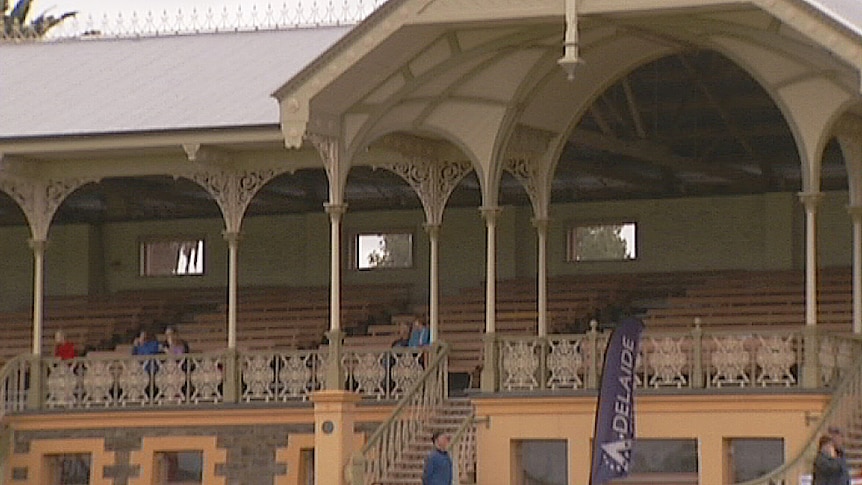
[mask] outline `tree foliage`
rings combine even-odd
[[[68,18],[76,15],[77,11],[66,12],[58,16],[51,15],[45,10],[34,19],[28,20],[32,5],[32,0],[19,0],[11,10],[9,10],[10,4],[8,0],[0,0],[0,9],[3,13],[3,36],[9,38],[41,38],[52,28],[59,24]]]
[[[411,265],[412,251],[412,239],[406,234],[392,233],[394,234],[380,234],[379,237],[378,247],[368,254],[368,259],[369,267],[378,268],[408,267]]]
[[[621,234],[623,227],[622,225],[596,225],[594,226],[583,226],[577,227],[575,236],[577,245],[577,260],[624,260],[630,258],[627,248],[627,243]]]

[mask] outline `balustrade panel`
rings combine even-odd
[[[45,359],[43,363],[45,374],[45,388],[44,403],[47,408],[70,409],[110,407],[184,405],[185,404],[214,403],[223,401],[222,394],[224,359],[220,354],[190,354],[179,356],[165,355],[120,357],[102,356],[67,360]]]
[[[798,387],[804,344],[802,332],[759,330],[740,332],[704,332],[696,338],[692,333],[645,332],[642,336],[635,371],[635,383],[638,388],[690,388],[701,385],[709,388],[734,387]],[[589,377],[594,371],[599,383],[609,331],[601,334],[551,335],[546,338],[498,336],[498,366],[501,392],[527,391],[545,388],[549,390],[584,389],[589,387]],[[850,366],[850,362],[858,352],[858,346],[840,336],[823,335],[820,340],[821,379],[824,386],[835,385]],[[590,369],[594,362],[597,369]]]
[[[311,351],[287,351],[279,353],[263,352],[250,352],[239,355],[242,388],[241,399],[246,402],[261,401],[265,402],[278,401],[306,401],[310,399],[311,393],[324,388],[325,364],[326,352]]]

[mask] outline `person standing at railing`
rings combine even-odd
[[[819,451],[814,463],[812,481],[812,485],[849,485],[849,475],[847,471],[846,463],[843,459],[839,457],[834,441],[830,435],[826,434],[819,439],[818,446]]]
[[[67,339],[63,331],[59,330],[55,333],[55,338],[54,357],[64,360],[74,359],[76,353],[74,343],[68,340]]]
[[[422,485],[452,485],[453,475],[452,461],[447,451],[450,441],[450,437],[444,432],[437,431],[432,434],[432,441],[434,448],[426,458],[424,465],[422,479]]]

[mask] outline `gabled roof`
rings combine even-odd
[[[0,45],[0,138],[70,135],[277,124],[279,120],[278,102],[269,95],[351,29],[343,26],[270,31],[238,32],[123,39],[75,40]]]

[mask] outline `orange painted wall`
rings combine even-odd
[[[792,459],[806,442],[818,417],[828,404],[829,396],[801,394],[764,394],[711,395],[639,396],[636,411],[636,434],[643,438],[694,438],[699,442],[699,485],[723,485],[731,481],[725,475],[725,440],[732,438],[784,438],[785,458]],[[586,484],[589,478],[591,438],[594,432],[595,396],[582,397],[497,397],[476,399],[477,418],[487,420],[478,426],[478,483],[517,485],[514,468],[513,441],[528,439],[563,439],[567,441],[569,457],[569,484]]]

